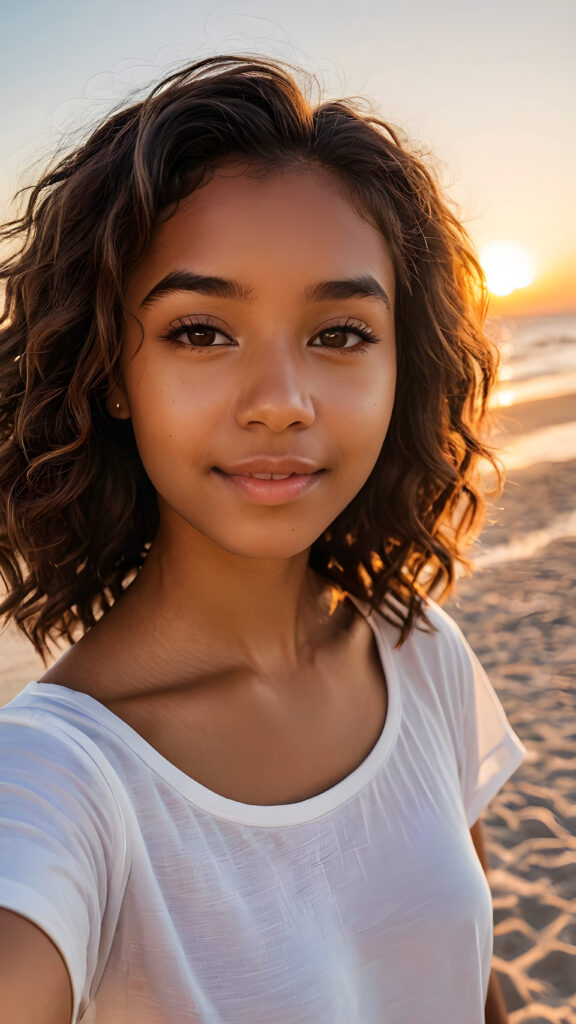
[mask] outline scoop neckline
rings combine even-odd
[[[305,800],[284,804],[265,805],[244,803],[224,796],[210,789],[188,775],[167,759],[136,730],[94,697],[61,684],[29,682],[21,693],[52,697],[99,722],[116,735],[150,768],[191,804],[212,816],[240,824],[265,827],[297,825],[312,821],[338,808],[362,791],[380,770],[391,753],[398,733],[401,716],[401,697],[393,656],[394,650],[383,630],[376,625],[373,612],[366,614],[359,599],[349,596],[372,629],[384,674],[387,692],[387,710],[383,728],[374,746],[365,759],[348,775],[330,788]]]

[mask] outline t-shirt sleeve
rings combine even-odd
[[[40,927],[58,948],[68,968],[73,991],[73,1023],[84,1012],[108,955],[119,910],[119,894],[126,877],[126,840],[120,808],[102,771],[84,746],[31,711],[20,716],[4,711],[0,716],[0,906],[22,915]]]
[[[462,719],[460,761],[460,777],[463,803],[470,828],[474,825],[492,798],[515,771],[525,756],[526,749],[508,722],[504,709],[485,671],[462,635],[462,670],[461,709]]]

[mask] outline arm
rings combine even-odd
[[[27,919],[6,909],[0,908],[0,1002],[5,1020],[15,1024],[70,1024],[72,1012],[72,989],[67,969],[57,948],[43,931]]]
[[[72,728],[69,736],[65,719],[54,724],[52,716],[26,718],[24,711],[17,715],[2,707],[0,715],[0,909],[0,1021],[12,1024],[68,1024],[88,1007],[92,980],[107,958],[117,922],[129,864],[123,813],[111,787],[115,780],[98,746]]]
[[[490,976],[485,1009],[485,1024],[508,1024],[508,1017],[499,982],[493,969]],[[484,839],[481,821],[479,819],[471,829],[471,835],[479,860],[486,874],[490,870],[485,849]]]

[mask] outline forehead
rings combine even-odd
[[[206,185],[181,200],[174,211],[167,211],[156,223],[148,250],[136,269],[136,276],[144,287],[171,269],[187,266],[204,273],[209,272],[251,279],[251,273],[262,275],[263,269],[287,277],[318,277],[321,265],[323,276],[341,277],[353,273],[371,273],[386,279],[389,287],[393,280],[393,270],[389,250],[381,233],[357,208],[343,183],[327,169],[307,165],[264,172],[256,167],[232,163],[217,169]]]

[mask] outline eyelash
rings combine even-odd
[[[202,329],[214,332],[228,338],[228,336],[207,318],[195,320],[186,318],[179,321],[168,329],[162,337],[177,348],[190,350],[199,353],[225,347],[224,345],[196,345],[178,340],[181,335],[196,329]],[[326,333],[333,332],[341,334],[353,334],[361,339],[361,344],[353,348],[332,348],[328,346],[323,346],[327,351],[344,352],[355,355],[364,354],[369,345],[378,343],[379,339],[370,331],[348,320],[341,324],[334,324],[324,328],[315,336],[313,340]]]

